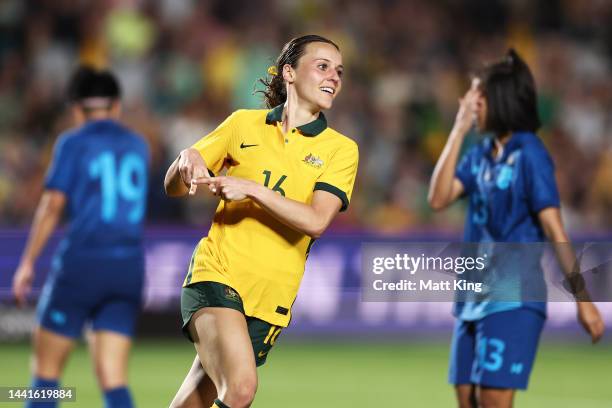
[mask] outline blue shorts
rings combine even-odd
[[[59,269],[53,270],[44,286],[37,308],[37,318],[40,326],[55,333],[74,338],[80,338],[85,323],[91,323],[93,330],[106,330],[116,332],[131,337],[134,332],[136,320],[141,306],[144,275],[144,261],[140,258],[120,259],[82,259],[63,262]]]
[[[521,308],[512,310],[493,313],[479,320],[473,321],[457,320],[454,329],[451,351],[449,373],[449,382],[454,385],[471,384],[494,388],[526,389],[535,358],[539,340],[545,320],[543,315],[532,309]]]

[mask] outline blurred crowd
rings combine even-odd
[[[343,91],[327,116],[331,126],[357,141],[360,147],[360,170],[350,210],[334,224],[337,229],[356,228],[385,233],[437,229],[460,230],[464,211],[461,204],[435,216],[427,207],[426,194],[430,174],[452,125],[460,97],[469,85],[469,74],[483,62],[497,59],[512,45],[531,65],[538,86],[543,127],[539,133],[555,159],[565,218],[573,231],[606,231],[612,227],[612,29],[612,2],[597,0],[520,0],[438,1],[416,0],[270,0],[266,1],[230,0],[1,0],[0,9],[0,224],[7,226],[27,225],[33,214],[56,136],[71,126],[65,98],[66,80],[79,62],[113,69],[124,87],[124,121],[147,138],[153,154],[149,206],[150,223],[208,223],[215,203],[206,197],[176,201],[163,196],[163,174],[178,152],[209,132],[234,109],[263,107],[261,95],[252,92],[287,40],[300,34],[318,33],[339,43],[346,67]],[[480,136],[470,135],[471,143]]]

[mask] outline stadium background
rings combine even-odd
[[[448,303],[365,303],[359,301],[359,241],[379,240],[460,240],[464,210],[461,204],[435,216],[426,206],[426,186],[457,109],[457,99],[468,85],[468,73],[482,61],[496,59],[511,44],[526,58],[536,76],[544,125],[540,134],[555,160],[565,220],[573,240],[612,240],[612,75],[612,1],[534,1],[324,1],[58,0],[5,0],[0,3],[0,369],[0,387],[28,384],[28,335],[33,323],[33,309],[15,310],[10,303],[10,284],[36,204],[54,140],[70,124],[63,97],[66,80],[78,61],[113,68],[124,86],[124,120],[147,138],[153,153],[148,217],[146,306],[132,360],[131,379],[138,406],[165,406],[180,383],[194,354],[178,332],[178,289],[194,243],[207,229],[216,202],[200,196],[189,200],[166,200],[162,187],[163,173],[179,151],[211,130],[234,108],[261,107],[261,96],[251,94],[257,79],[263,76],[287,38],[305,33],[318,33],[334,39],[342,49],[345,68],[344,89],[328,116],[331,125],[360,143],[360,169],[351,206],[313,249],[291,327],[282,334],[268,364],[262,368],[260,389],[254,407],[309,406],[365,407],[381,403],[396,406],[452,406],[453,395],[446,383],[446,363],[452,320]],[[573,304],[553,304],[529,392],[518,396],[518,406],[536,407],[563,406],[612,407],[611,375],[612,345],[608,339],[594,349],[576,325]],[[84,348],[80,347],[70,361],[64,384],[77,387],[77,406],[99,406],[100,400]],[[51,244],[39,264],[36,288],[42,283],[54,248]],[[612,327],[612,304],[601,304],[606,322]]]

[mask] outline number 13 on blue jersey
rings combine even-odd
[[[90,163],[89,174],[91,178],[100,180],[101,196],[101,216],[102,220],[109,223],[115,221],[118,213],[119,200],[123,200],[130,205],[130,209],[126,214],[128,222],[137,223],[141,221],[144,215],[146,186],[146,168],[144,159],[135,153],[127,153],[117,161],[115,154],[110,151],[105,151],[100,154]]]

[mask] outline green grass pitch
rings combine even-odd
[[[384,406],[403,407],[453,407],[454,403],[452,388],[446,384],[448,344],[440,342],[344,342],[339,340],[329,343],[319,341],[306,343],[279,339],[266,364],[259,369],[260,383],[254,406],[267,408],[284,407],[298,408],[318,406],[340,408]],[[528,393],[518,393],[516,407],[564,407],[603,408],[612,406],[612,344],[608,343],[594,347],[587,344],[546,342],[541,345]],[[193,349],[183,339],[174,341],[138,341],[134,347],[130,370],[131,387],[138,407],[166,407],[183,378],[193,358]],[[71,357],[62,385],[77,387],[77,402],[63,404],[64,407],[102,407],[101,399],[93,378],[91,365],[84,346],[79,346]],[[28,384],[29,348],[27,344],[0,344],[0,386],[22,386]],[[0,408],[16,407],[22,405],[0,402]]]

